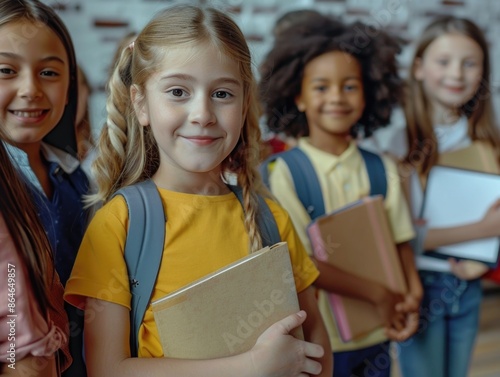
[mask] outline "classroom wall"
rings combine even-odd
[[[405,74],[412,52],[412,41],[416,38],[427,23],[436,15],[449,14],[470,18],[483,28],[491,47],[492,71],[492,92],[497,113],[500,113],[500,38],[496,37],[500,34],[500,1],[496,0],[225,0],[196,0],[192,1],[170,0],[42,0],[55,8],[67,25],[73,38],[77,53],[77,58],[87,75],[93,88],[90,110],[93,129],[97,133],[105,119],[105,95],[104,90],[110,64],[118,42],[127,32],[140,30],[156,11],[168,6],[181,3],[200,4],[213,6],[232,14],[248,39],[255,63],[257,66],[272,45],[271,31],[276,19],[286,12],[294,9],[311,8],[338,16],[346,22],[359,19],[371,25],[386,27],[408,42],[400,57],[402,74]]]

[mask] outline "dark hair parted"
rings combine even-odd
[[[290,28],[284,36],[277,38],[273,47],[266,57],[260,68],[261,80],[259,88],[268,127],[272,132],[281,132],[294,137],[307,136],[309,132],[305,115],[299,111],[294,101],[301,91],[301,85],[305,68],[308,63],[319,56],[332,51],[341,51],[349,54],[359,62],[362,72],[366,106],[361,119],[350,129],[353,136],[361,135],[370,136],[377,128],[385,126],[389,123],[392,108],[402,96],[402,82],[399,76],[396,57],[401,51],[401,43],[383,31],[358,22],[347,25],[329,16],[314,16]]]

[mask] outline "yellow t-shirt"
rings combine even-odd
[[[307,137],[299,140],[298,146],[309,158],[317,174],[322,191],[326,213],[358,200],[370,194],[370,184],[364,161],[355,143],[351,143],[348,148],[342,155],[338,156],[322,151],[312,146]],[[313,252],[306,230],[311,221],[310,217],[297,196],[289,169],[284,161],[277,159],[269,178],[271,190],[280,203],[288,212],[303,243],[310,254]],[[410,240],[415,236],[407,204],[402,192],[396,165],[393,161],[386,157],[382,157],[386,172],[388,185],[385,205],[395,242],[400,243]],[[325,292],[320,290],[319,295],[319,307],[329,334],[333,351],[346,351],[364,348],[387,340],[382,329],[378,329],[359,340],[343,343],[339,337],[332,311]]]
[[[166,230],[166,241],[156,285],[152,294],[153,301],[248,254],[248,236],[243,224],[243,212],[240,202],[233,193],[217,196],[205,196],[175,192],[159,189],[167,217]],[[65,291],[65,299],[71,304],[84,309],[86,297],[92,297],[122,305],[130,309],[131,296],[126,266],[123,256],[128,224],[128,212],[124,198],[118,195],[97,212],[90,224],[84,237]],[[275,218],[282,240],[288,243],[295,279],[297,291],[301,292],[313,283],[319,273],[304,249],[295,231],[287,213],[275,202],[266,200]],[[143,357],[164,357],[151,307],[148,307],[139,332],[139,343],[138,356]]]

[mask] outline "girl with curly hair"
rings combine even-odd
[[[304,312],[293,314],[270,326],[249,351],[229,357],[204,360],[175,359],[164,353],[151,306],[147,309],[138,333],[138,353],[132,354],[129,340],[131,293],[124,253],[129,218],[127,206],[122,196],[111,197],[120,188],[151,178],[158,190],[166,213],[166,239],[161,262],[151,300],[156,300],[261,248],[263,242],[257,223],[259,194],[265,192],[257,171],[260,130],[258,123],[258,104],[249,48],[241,31],[231,18],[218,10],[191,6],[176,6],[158,13],[123,51],[108,84],[109,94],[107,104],[108,118],[100,137],[98,156],[94,163],[98,189],[93,199],[106,202],[93,218],[85,235],[65,292],[66,301],[85,310],[85,349],[89,374],[93,376],[265,376],[331,375],[330,347],[317,305],[312,284],[319,274],[303,247],[286,212],[270,198],[266,201],[279,229],[281,240],[288,242],[300,307],[307,312],[307,320]],[[242,205],[227,183],[226,173],[231,173],[242,188]],[[306,342],[288,335],[289,330],[302,324]]]
[[[367,170],[360,151],[353,138],[358,135],[369,135],[377,128],[388,124],[392,107],[401,96],[401,82],[397,72],[396,57],[400,50],[399,43],[382,31],[371,28],[359,22],[347,26],[326,17],[321,21],[316,18],[290,29],[286,37],[278,39],[262,65],[260,88],[269,129],[299,138],[298,147],[312,163],[319,180],[327,213],[368,195],[370,190]],[[381,157],[388,178],[385,206],[409,288],[404,297],[372,281],[355,276],[324,262],[315,261],[321,274],[314,284],[320,289],[319,304],[329,335],[334,356],[334,376],[363,376],[367,375],[390,376],[391,359],[388,353],[389,339],[404,340],[415,332],[422,289],[413,261],[413,254],[409,241],[415,236],[407,204],[401,189],[395,163],[387,158]],[[348,342],[341,342],[336,327],[336,323],[327,299],[328,291],[364,300],[373,304],[387,326]],[[271,191],[290,214],[296,228],[308,251],[313,251],[305,230],[312,218],[296,194],[289,169],[284,161],[278,157],[269,178]]]

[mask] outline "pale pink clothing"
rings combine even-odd
[[[67,369],[71,361],[67,347],[68,321],[64,311],[62,298],[63,289],[55,271],[49,299],[54,308],[48,310],[48,313],[41,313],[33,292],[26,268],[16,249],[2,214],[0,214],[0,363],[11,363],[7,359],[10,353],[11,343],[15,345],[15,361],[21,360],[28,355],[39,356],[50,356],[62,348],[60,361],[61,370]],[[14,312],[10,312],[9,303],[9,289],[15,289],[15,305]],[[15,276],[11,276],[13,280],[9,283],[8,269],[12,269],[14,265]]]

